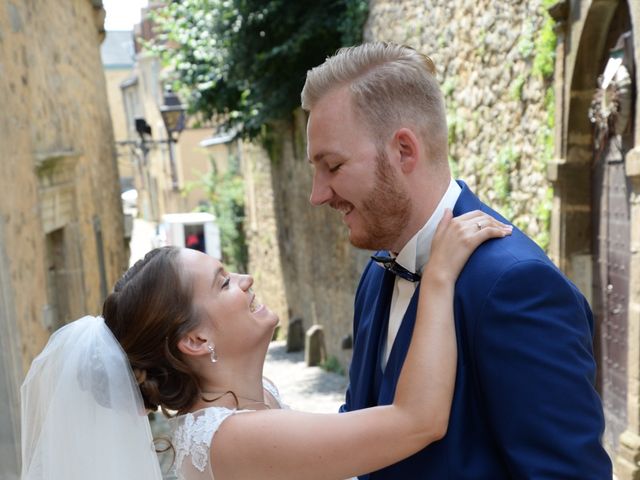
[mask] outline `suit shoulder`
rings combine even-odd
[[[485,277],[497,277],[514,265],[520,262],[538,261],[553,267],[552,262],[538,245],[518,228],[514,226],[513,233],[508,237],[490,240],[480,245],[470,258],[460,276],[473,274],[476,269],[480,269]],[[510,221],[481,201],[473,193],[467,192],[466,197],[461,194],[458,212],[459,215],[474,209],[478,209],[504,223],[512,225]]]
[[[492,273],[498,275],[505,270],[510,268],[520,263],[533,265],[540,264],[556,269],[555,265],[551,261],[542,249],[532,240],[519,230],[514,228],[512,235],[508,237],[498,239],[490,240],[481,245],[473,254],[468,261],[465,271],[471,266],[470,270],[480,267],[487,273]]]
[[[462,293],[468,294],[473,291],[482,296],[486,295],[500,279],[510,278],[525,282],[537,275],[533,273],[543,270],[548,274],[561,277],[566,281],[570,283],[563,273],[553,263],[539,246],[518,229],[514,228],[512,236],[488,241],[477,249],[469,259],[459,277],[456,287]],[[520,274],[513,276],[509,273],[518,272]]]

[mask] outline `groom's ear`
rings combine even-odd
[[[177,346],[178,348],[183,354],[191,356],[199,356],[208,353],[207,345],[208,343],[207,339],[201,337],[195,332],[191,332],[186,335],[179,340]]]
[[[394,145],[399,154],[400,165],[401,171],[405,174],[411,173],[419,162],[420,154],[420,143],[414,132],[411,129],[403,127],[396,132],[393,139]]]

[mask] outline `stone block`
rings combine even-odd
[[[286,352],[295,352],[302,351],[305,347],[305,336],[303,323],[302,319],[298,317],[290,321],[288,328],[286,346]]]
[[[593,306],[593,283],[592,278],[593,274],[592,270],[593,262],[593,257],[589,254],[576,254],[571,256],[569,276],[583,294],[589,303]]]
[[[553,159],[547,166],[547,179],[551,182],[556,182],[560,179],[560,174],[561,166],[564,165],[565,161],[564,159]]]
[[[634,148],[626,154],[625,163],[625,169],[627,177],[635,177],[636,179],[640,179],[640,148]]]
[[[305,363],[309,366],[319,366],[326,358],[326,351],[323,326],[315,325],[307,330],[305,338]]]

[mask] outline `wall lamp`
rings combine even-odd
[[[180,134],[185,129],[186,112],[186,108],[180,101],[179,97],[171,90],[167,90],[164,95],[163,100],[163,105],[159,108],[167,134],[167,138],[160,140],[152,140],[152,127],[147,123],[146,119],[141,117],[135,118],[135,128],[140,138],[139,142],[125,142],[129,144],[134,143],[139,147],[142,152],[144,165],[147,161],[147,156],[150,149],[160,144],[168,144],[169,156],[173,189],[177,191],[179,187],[178,183],[177,172],[172,143],[176,143]]]

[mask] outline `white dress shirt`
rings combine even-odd
[[[449,186],[433,213],[426,223],[405,245],[395,258],[397,263],[412,272],[421,272],[429,257],[433,238],[438,225],[444,214],[445,209],[453,209],[461,192],[461,187],[451,178]],[[391,304],[386,343],[382,357],[382,369],[385,369],[392,347],[409,304],[418,284],[396,276]]]

